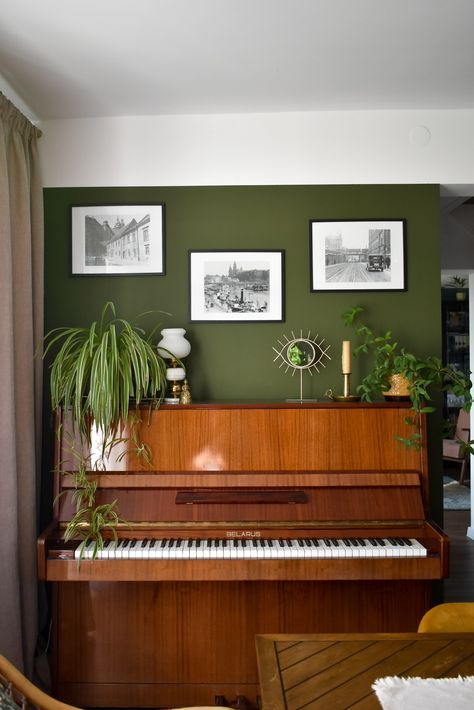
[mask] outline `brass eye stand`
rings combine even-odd
[[[344,382],[343,389],[344,395],[336,395],[332,397],[333,400],[339,402],[347,402],[347,403],[360,401],[360,396],[350,394],[350,373],[343,373]]]

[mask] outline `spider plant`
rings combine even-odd
[[[79,555],[78,562],[80,563],[83,557],[85,549],[90,541],[94,541],[92,555],[92,559],[96,558],[98,554],[104,547],[105,538],[104,533],[105,530],[110,530],[116,544],[118,539],[116,530],[119,523],[125,522],[120,519],[116,509],[116,500],[110,503],[106,503],[93,507],[88,506],[78,509],[73,517],[69,522],[65,530],[64,539],[67,541],[77,537],[81,537],[82,541],[79,546]]]
[[[131,398],[137,407],[145,398],[158,405],[163,400],[166,386],[166,362],[151,343],[151,338],[158,326],[147,336],[144,330],[121,318],[117,318],[114,304],[108,301],[104,306],[99,320],[86,327],[62,327],[54,329],[45,336],[44,358],[56,346],[60,346],[51,365],[50,387],[52,407],[71,411],[73,422],[78,427],[81,437],[89,442],[91,422],[101,431],[105,440],[116,433],[119,424],[127,422]]]
[[[72,460],[74,470],[70,472],[75,490],[72,498],[76,511],[66,529],[65,538],[82,537],[81,554],[90,538],[96,540],[93,557],[103,545],[102,529],[110,529],[116,537],[115,528],[120,521],[115,502],[95,506],[96,483],[93,472],[105,468],[105,461],[119,443],[126,449],[121,456],[132,450],[150,465],[151,453],[148,447],[139,440],[138,426],[141,421],[137,407],[146,400],[153,406],[159,406],[165,394],[167,363],[152,343],[158,324],[148,336],[144,330],[117,316],[114,304],[108,301],[103,307],[100,318],[86,327],[60,327],[49,332],[45,337],[44,357],[56,350],[51,366],[50,383],[52,409],[66,411],[71,418],[73,430],[79,436],[79,448],[73,439],[64,446]],[[98,459],[92,464],[90,454],[83,455],[84,448],[90,451],[93,428],[100,432],[102,447]],[[126,424],[129,428],[129,436],[120,436]],[[62,470],[65,462],[58,462],[58,469]],[[61,424],[56,434],[61,436]],[[130,410],[133,402],[134,412]]]

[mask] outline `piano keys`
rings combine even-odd
[[[57,475],[55,518],[37,542],[39,578],[52,583],[53,690],[60,699],[77,706],[146,707],[213,704],[215,696],[225,697],[228,705],[239,694],[257,705],[258,683],[254,638],[259,633],[407,632],[416,630],[419,619],[430,606],[432,584],[448,574],[448,539],[429,518],[427,450],[408,450],[395,439],[409,436],[406,404],[285,404],[164,406],[150,416],[145,411],[139,437],[152,449],[153,467],[149,470],[131,451],[109,462],[105,471],[91,473],[97,480],[97,503],[117,499],[121,517],[127,521],[94,554],[94,543],[64,542],[61,536],[74,511],[70,476]],[[67,471],[68,450],[62,439],[55,455]]]
[[[134,559],[145,560],[203,560],[218,559],[222,560],[321,559],[330,559],[423,557],[427,556],[427,548],[413,538],[392,537],[388,538],[301,538],[289,539],[255,538],[251,539],[185,538],[176,538],[150,539],[122,538],[116,542],[111,539],[107,539],[102,549],[97,550],[95,541],[90,541],[84,546],[78,545],[74,553],[75,560],[96,558],[110,560]]]

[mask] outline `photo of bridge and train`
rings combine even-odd
[[[390,229],[368,229],[366,243],[355,246],[345,245],[342,234],[327,236],[325,240],[325,264],[326,282],[339,281],[353,282],[376,281],[391,281],[391,233]]]
[[[391,221],[380,220],[372,222],[361,221],[321,222],[312,222],[312,290],[366,290],[377,289],[403,290],[405,286],[404,249],[405,233],[403,220]]]

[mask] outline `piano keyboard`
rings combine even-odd
[[[413,538],[388,537],[384,538],[309,538],[283,539],[185,539],[181,538],[157,539],[120,539],[119,541],[107,540],[103,549],[97,551],[96,559],[119,560],[123,559],[194,560],[225,559],[249,560],[282,559],[355,558],[392,558],[427,557],[427,550],[420,542]],[[75,558],[90,559],[94,556],[94,541],[89,541],[82,550],[81,544],[75,551]]]

